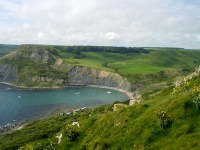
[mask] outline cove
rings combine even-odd
[[[102,88],[92,87],[70,87],[61,89],[39,90],[30,90],[14,89],[4,86],[0,86],[0,127],[9,123],[13,125],[13,123],[40,117],[52,114],[54,112],[63,108],[66,110],[69,110],[77,108],[86,107],[91,108],[99,105],[111,103],[116,100],[123,101],[129,99],[128,96],[121,92],[115,90]]]

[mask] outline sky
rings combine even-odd
[[[0,43],[5,44],[40,44],[63,45],[86,45],[109,46],[144,47],[170,47],[193,48],[200,49],[200,0],[0,0]]]

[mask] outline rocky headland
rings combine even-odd
[[[98,87],[111,88],[125,93],[132,99],[133,94],[132,87],[130,83],[123,77],[116,73],[103,70],[95,68],[83,66],[73,65],[62,61],[62,59],[57,56],[53,54],[49,51],[36,45],[22,45],[15,51],[5,56],[0,58],[0,83],[9,85],[14,87],[23,88],[32,88],[36,89],[53,88],[60,88],[70,86],[93,86]]]

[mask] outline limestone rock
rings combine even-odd
[[[79,122],[74,122],[73,121],[72,126],[75,126],[80,127],[80,126]]]
[[[126,90],[127,91],[131,91],[131,84],[125,79],[118,74],[102,70],[89,67],[78,66],[74,66],[68,73],[67,76],[68,82],[67,80],[68,85],[73,86],[78,86],[97,85],[114,87]]]
[[[175,87],[178,87],[188,81],[192,79],[192,78],[197,76],[200,75],[200,67],[196,68],[194,72],[183,78],[185,79],[177,81],[175,83]]]
[[[62,139],[63,134],[61,133],[56,136],[56,137],[58,141],[58,144],[60,144]]]
[[[16,79],[17,81],[18,68],[16,66],[5,64],[0,64],[0,82],[2,82],[13,83]]]

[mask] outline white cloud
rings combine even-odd
[[[108,32],[107,34],[106,32],[105,38],[108,40],[118,40],[119,39],[119,35],[116,33],[112,32]]]
[[[25,31],[26,30],[30,29],[30,24],[28,23],[24,23],[22,27]]]
[[[44,34],[43,32],[39,32],[37,35],[38,39],[42,41],[45,39]]]
[[[200,35],[199,33],[196,37],[200,43]]]
[[[5,36],[0,36],[0,42],[7,43],[40,43],[51,44],[92,45],[141,46],[172,46],[194,48],[200,48],[199,38],[200,30],[200,3],[196,0],[191,1],[181,0],[176,1],[172,0],[165,1],[161,0],[100,0],[66,0],[9,0],[11,1],[0,0],[0,34]]]

